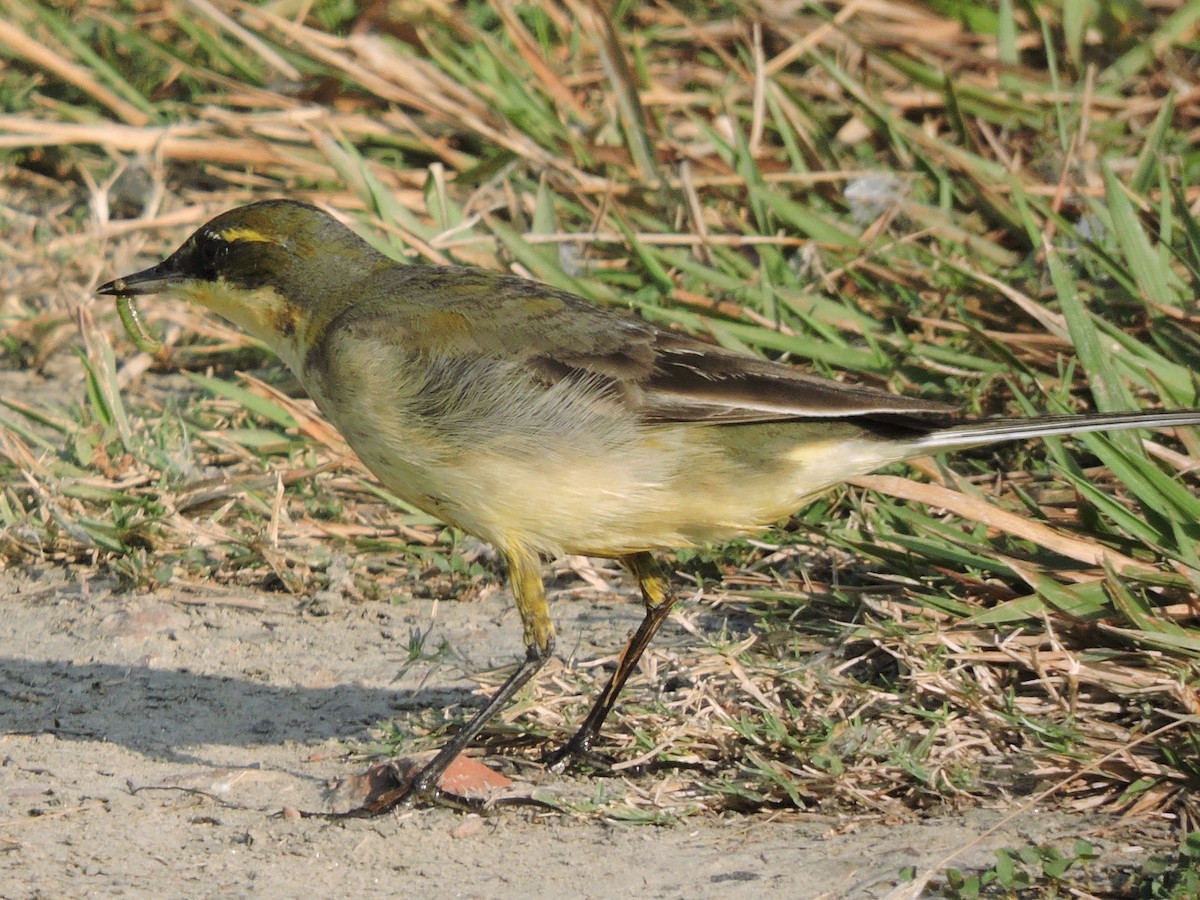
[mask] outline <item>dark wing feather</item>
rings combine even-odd
[[[393,269],[394,289],[407,295],[423,317],[413,322],[407,344],[416,349],[493,356],[521,365],[534,381],[550,385],[566,378],[587,379],[608,388],[615,399],[646,422],[727,424],[812,419],[856,418],[866,424],[924,433],[959,421],[952,407],[807,375],[792,367],[723,349],[688,336],[662,330],[620,311],[599,307],[575,295],[514,277],[467,270],[412,266]],[[458,331],[446,328],[447,316],[457,316],[463,327]],[[433,289],[452,277],[454,283]]]
[[[954,424],[959,419],[953,407],[808,375],[792,367],[733,352],[687,336],[663,331],[643,322],[622,316],[615,317],[622,325],[614,329],[611,314],[589,306],[587,314],[603,313],[593,334],[605,336],[585,348],[578,341],[569,346],[548,347],[544,334],[537,352],[524,360],[537,378],[550,382],[566,377],[589,377],[610,384],[614,393],[645,422],[652,423],[680,422],[722,424],[780,421],[803,418],[857,418],[873,424],[923,432]]]
[[[953,407],[808,375],[792,367],[728,351],[680,335],[658,332],[655,340],[656,357],[654,369],[637,386],[641,394],[640,413],[649,421],[709,421],[715,423],[767,421],[801,418],[867,418],[901,426],[911,419],[911,426],[921,431],[952,422],[954,418]]]

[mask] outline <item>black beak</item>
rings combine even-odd
[[[148,269],[110,281],[97,289],[99,294],[118,296],[133,296],[157,293],[178,285],[187,279],[176,267],[170,258]]]

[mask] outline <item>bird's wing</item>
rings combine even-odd
[[[951,422],[954,410],[947,406],[805,374],[794,367],[736,353],[680,335],[659,331],[654,335],[655,365],[648,375],[636,385],[641,416],[649,420],[676,421],[746,422],[801,418],[868,418],[925,430]]]
[[[643,421],[724,424],[802,419],[862,418],[923,432],[953,423],[954,408],[805,374],[792,367],[748,356],[636,322],[642,328],[628,330],[618,345],[582,351],[576,344],[548,354],[544,347],[525,361],[534,376],[552,382],[561,378],[585,376],[604,380]]]
[[[805,374],[794,367],[730,351],[684,335],[664,331],[638,320],[617,315],[616,322],[606,316],[594,333],[606,336],[586,344],[574,339],[548,346],[544,336],[524,362],[536,376],[548,380],[584,376],[605,380],[643,421],[654,423],[681,422],[721,424],[777,421],[804,418],[862,418],[873,423],[924,432],[953,424],[959,419],[953,407]]]
[[[780,421],[802,418],[857,418],[872,424],[924,433],[959,421],[953,407],[804,374],[795,368],[730,351],[682,334],[664,331],[625,313],[600,307],[577,296],[513,276],[416,266],[395,268],[396,290],[410,297],[406,345],[423,353],[492,358],[524,368],[532,380],[549,385],[566,378],[586,378],[602,386],[643,421],[650,423],[683,422],[721,424]],[[453,271],[453,283],[434,289]]]

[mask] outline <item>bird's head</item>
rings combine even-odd
[[[327,213],[307,203],[288,200],[265,200],[225,212],[201,227],[165,260],[147,269],[103,284],[97,291],[122,298],[161,293],[193,301],[231,320],[288,360],[299,333],[322,307],[327,307],[381,257],[368,244]]]

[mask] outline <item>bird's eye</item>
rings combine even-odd
[[[196,262],[201,276],[207,280],[215,280],[221,273],[222,264],[228,255],[230,247],[229,242],[216,235],[203,235],[196,247]]]

